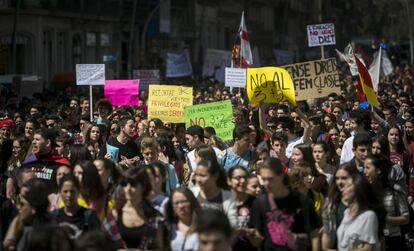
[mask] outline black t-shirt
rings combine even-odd
[[[81,206],[78,211],[72,216],[68,216],[63,209],[57,209],[51,212],[51,219],[62,227],[66,227],[68,229],[71,236],[76,238],[80,236],[84,231],[89,231],[99,229],[101,225],[99,220],[96,214],[93,210],[87,209]]]
[[[309,199],[304,195],[294,191],[290,191],[289,195],[284,198],[274,200],[278,210],[280,209],[281,217],[289,216],[293,217],[293,222],[290,229],[291,233],[310,233],[321,226],[321,221],[314,209]],[[262,250],[286,250],[286,246],[278,246],[273,243],[267,228],[267,212],[271,212],[271,208],[268,201],[268,193],[259,196],[253,204],[250,220],[250,226],[256,228],[265,238],[262,246]]]
[[[238,227],[248,227],[248,223],[249,224],[252,207],[255,200],[254,196],[249,195],[247,199],[241,204],[237,206],[238,218]],[[238,236],[233,245],[232,250],[254,251],[258,249],[252,245],[246,235],[241,235],[239,236]]]
[[[200,193],[197,198],[197,199],[200,205],[203,209],[214,209],[218,210],[223,211],[223,203],[222,192],[220,192],[217,196],[211,199],[207,199],[202,197]]]
[[[118,148],[119,150],[118,159],[118,163],[121,159],[121,156],[124,156],[129,159],[139,156],[139,150],[138,146],[134,141],[130,140],[125,144],[120,143],[117,139],[116,137],[111,137],[107,140],[107,144]],[[106,155],[107,152],[106,145],[105,143],[99,153],[99,157],[102,158]]]

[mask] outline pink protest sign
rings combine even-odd
[[[138,104],[139,80],[106,80],[104,87],[104,94],[107,99],[115,106],[137,106]]]

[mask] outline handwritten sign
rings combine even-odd
[[[104,94],[107,99],[115,106],[138,106],[138,96],[139,84],[140,80],[106,80],[104,87]]]
[[[230,140],[234,137],[232,135],[234,127],[234,123],[232,122],[232,118],[233,114],[232,105],[230,100],[223,101],[203,104],[185,107],[185,118],[186,128],[194,125],[198,125],[204,128],[209,126],[214,128],[216,130],[217,136],[224,140]]]
[[[326,97],[331,93],[336,93],[340,94],[340,79],[335,58],[329,58],[329,59],[310,61],[301,63],[281,66],[289,72],[294,82],[296,101],[317,98]]]
[[[334,24],[332,23],[326,23],[324,24],[308,25],[307,28],[308,42],[308,46],[311,47],[329,45],[334,45],[336,44],[335,35],[335,31]]]
[[[294,88],[293,83],[288,71],[282,68],[276,67],[263,67],[261,68],[247,68],[247,80],[246,89],[248,97],[252,105],[255,106],[260,103],[279,103],[287,100],[290,104],[296,105]]]
[[[105,79],[105,65],[103,64],[77,64],[76,67],[76,79],[77,85],[104,85]]]
[[[176,86],[170,85],[150,85],[149,88],[148,113],[148,119],[157,118],[161,119],[164,122],[181,123],[185,122],[184,107],[193,105],[193,88],[191,87]]]
[[[225,86],[234,87],[245,88],[246,84],[246,69],[242,68],[234,68],[226,67],[225,70]]]

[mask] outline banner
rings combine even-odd
[[[185,107],[185,118],[186,128],[194,125],[198,125],[204,128],[209,126],[214,128],[216,132],[217,136],[224,140],[229,140],[233,139],[232,133],[235,126],[232,120],[233,114],[232,105],[230,100],[223,101],[203,104]]]
[[[226,67],[231,65],[231,52],[229,51],[219,50],[207,48],[203,65],[202,76],[205,77],[212,77],[216,75],[217,70],[220,70],[223,63]]]
[[[335,31],[334,24],[332,23],[327,23],[323,24],[309,25],[307,27],[308,42],[308,46],[310,47],[319,46],[330,45],[334,45],[336,44],[335,35]]]
[[[76,64],[76,79],[77,85],[104,85],[105,79],[105,65],[103,64]]]
[[[157,69],[146,70],[142,70],[136,69],[137,70],[133,70],[133,79],[139,79],[141,85],[146,85],[150,84],[159,83],[160,79],[160,71]]]
[[[181,52],[177,53],[168,52],[167,54],[166,77],[169,78],[173,78],[191,76],[192,74],[192,67],[190,59],[188,50],[186,49]]]
[[[159,118],[164,122],[181,123],[185,122],[184,107],[188,106],[192,106],[193,102],[193,88],[191,87],[176,86],[170,85],[150,85],[149,88],[148,111],[148,120],[155,118]]]
[[[104,87],[104,96],[111,102],[113,106],[138,106],[138,100],[139,86],[140,80],[106,80]]]
[[[278,103],[286,101],[296,106],[295,95],[295,91],[292,80],[291,75],[290,77],[289,72],[282,68],[274,67],[263,67],[261,68],[247,68],[247,80],[246,89],[249,100],[253,106],[255,106],[260,103]]]
[[[281,66],[289,72],[293,80],[295,91],[296,101],[326,97],[332,92],[340,94],[340,85],[341,83],[335,58],[330,58],[328,59],[311,61],[289,65]]]

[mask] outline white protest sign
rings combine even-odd
[[[245,88],[246,84],[246,69],[242,68],[234,68],[226,67],[225,78],[225,86],[243,88]]]
[[[103,64],[77,64],[76,67],[76,79],[77,85],[104,85],[105,81],[105,65]]]
[[[148,84],[159,83],[160,79],[160,71],[157,69],[151,69],[149,70],[133,70],[133,79],[138,79],[140,80],[140,84]]]
[[[336,44],[334,23],[326,23],[324,24],[307,25],[308,45],[310,47],[329,45],[334,45]]]
[[[189,56],[188,50],[183,50],[182,52],[178,53],[174,53],[168,52],[167,55],[167,62],[166,77],[169,78],[184,77],[192,75],[192,67]]]

